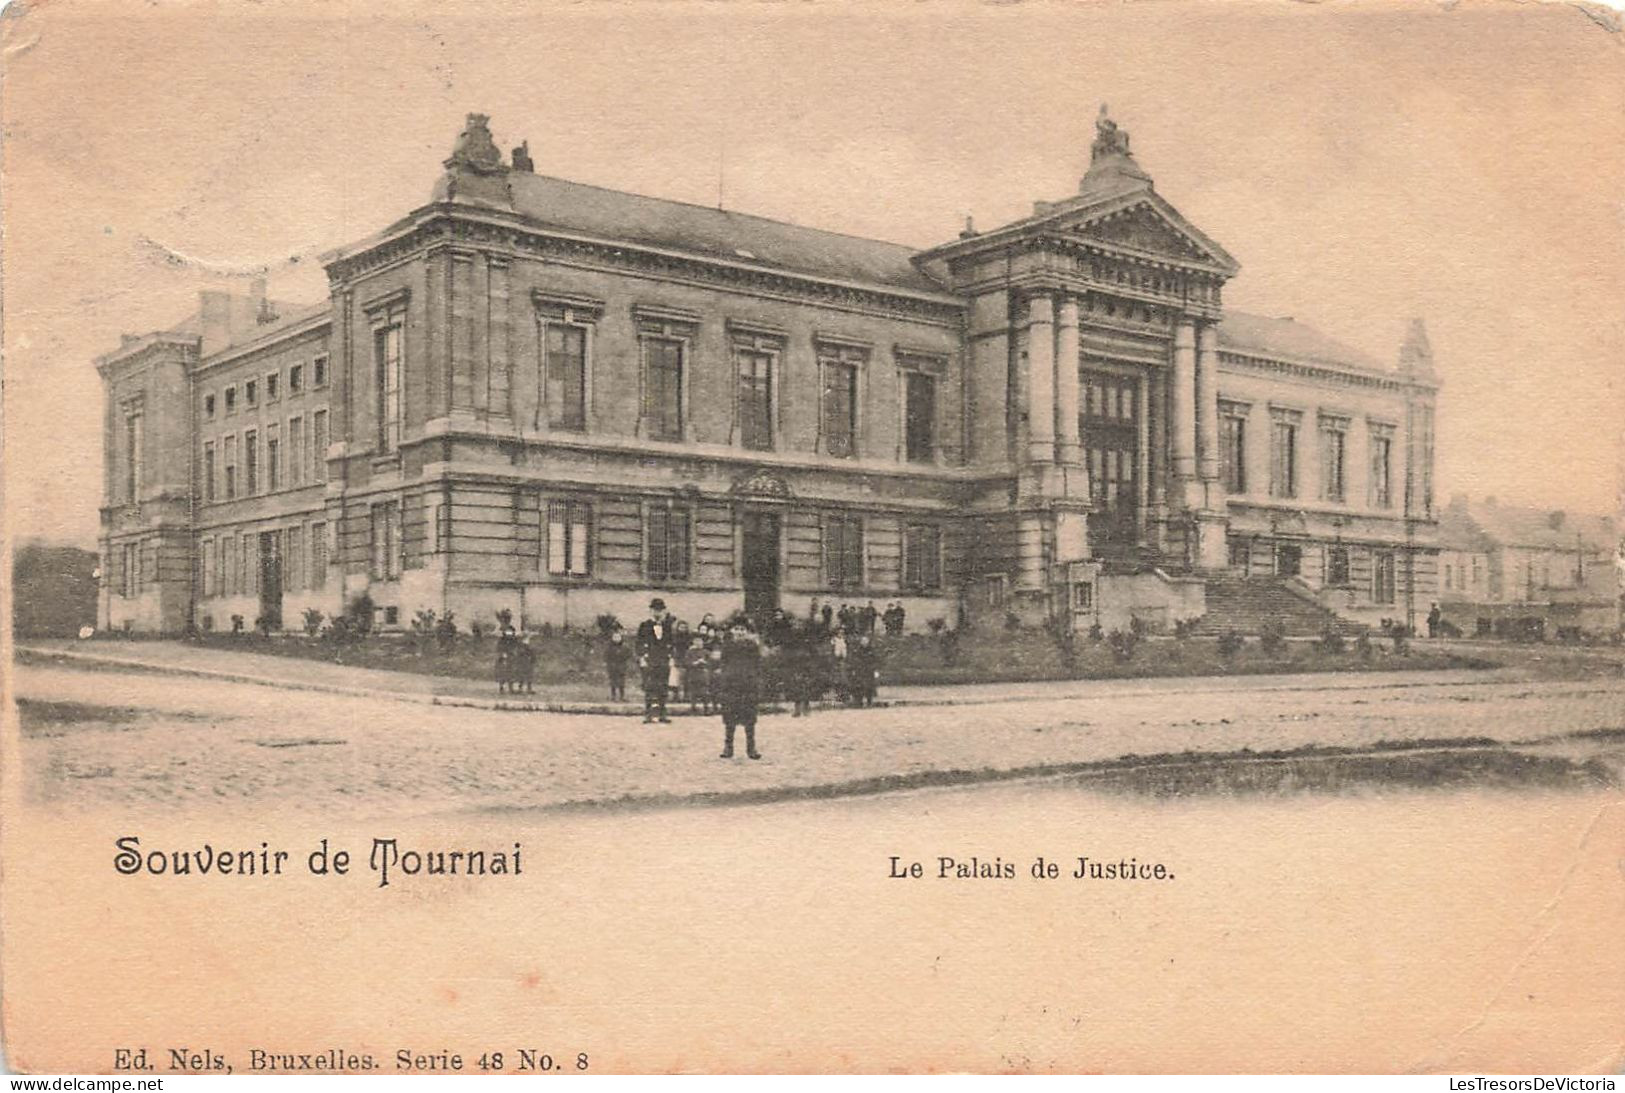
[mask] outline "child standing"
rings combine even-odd
[[[610,634],[604,653],[606,671],[609,679],[610,697],[611,701],[624,701],[626,697],[625,690],[625,680],[631,653],[630,646],[626,643],[624,630],[618,625]]]

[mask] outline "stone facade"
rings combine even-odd
[[[1124,626],[1135,616],[1158,628],[1203,613],[1202,574],[1229,569],[1299,581],[1331,607],[1356,617],[1399,614],[1434,587],[1436,526],[1431,499],[1433,371],[1419,324],[1391,369],[1292,322],[1225,313],[1220,296],[1238,264],[1162,199],[1103,110],[1090,166],[1074,198],[1038,204],[1032,217],[925,251],[580,185],[534,173],[528,155],[504,163],[483,116],[471,114],[429,202],[372,238],[324,256],[331,298],[313,309],[206,293],[198,315],[177,329],[133,339],[97,362],[107,389],[103,626],[159,630],[298,625],[306,608],[334,615],[365,593],[397,627],[424,609],[484,621],[504,607],[526,624],[585,625],[602,612],[633,619],[656,589],[685,616],[778,606],[801,612],[810,598],[903,603],[911,620]]]

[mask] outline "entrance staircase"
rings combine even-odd
[[[1346,636],[1358,635],[1367,628],[1362,624],[1344,619],[1288,585],[1286,579],[1275,577],[1244,577],[1228,573],[1206,578],[1206,613],[1197,621],[1194,633],[1200,636],[1217,636],[1227,631],[1253,636],[1259,635],[1265,625],[1274,622],[1287,637],[1320,637],[1329,627]]]

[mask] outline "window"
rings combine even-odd
[[[204,500],[212,503],[216,498],[215,465],[216,459],[215,446],[212,441],[204,443],[203,448],[202,471]]]
[[[677,338],[659,337],[644,337],[643,342],[645,403],[644,414],[649,436],[656,440],[678,441],[683,439],[684,429],[682,394],[685,343]]]
[[[289,366],[288,379],[288,387],[290,395],[302,392],[303,374],[303,366],[299,364],[294,364]]]
[[[679,506],[667,506],[656,504],[649,508],[646,528],[647,572],[649,580],[656,582],[684,581],[689,577],[689,544],[690,514],[687,508]]]
[[[1276,549],[1277,575],[1283,577],[1294,577],[1299,575],[1301,571],[1302,555],[1301,547],[1296,544],[1278,544]]]
[[[203,401],[203,409],[205,419],[213,419],[216,412],[216,397],[213,392],[205,394]]]
[[[1345,586],[1349,584],[1350,578],[1350,565],[1349,552],[1346,547],[1335,546],[1328,548],[1327,556],[1327,566],[1326,585],[1331,586]]]
[[[866,359],[866,353],[861,349],[825,346],[819,349],[823,387],[821,424],[824,450],[826,454],[849,459],[857,454],[858,408],[858,380],[860,367]]]
[[[1444,566],[1443,588],[1448,591],[1454,589],[1454,571],[1451,564],[1447,563]]]
[[[325,482],[327,477],[328,419],[328,410],[316,410],[312,416],[312,435],[313,481]]]
[[[401,574],[401,512],[398,500],[373,504],[370,508],[371,575],[375,580],[396,580]]]
[[[268,491],[277,491],[280,487],[280,448],[279,425],[271,424],[266,427],[266,467],[268,486]]]
[[[1073,606],[1075,611],[1093,611],[1093,586],[1092,582],[1074,582],[1073,589]]]
[[[280,372],[270,372],[264,376],[266,398],[268,402],[278,400],[280,396],[279,386]]]
[[[920,372],[910,371],[905,373],[905,449],[908,462],[934,463],[936,452],[936,382],[934,376]]]
[[[740,442],[743,447],[755,450],[771,450],[774,445],[772,410],[772,377],[775,354],[769,350],[735,346],[737,385],[737,408]]]
[[[586,427],[587,327],[559,322],[546,322],[544,329],[544,355],[545,399],[549,425],[559,429],[582,430]]]
[[[1277,411],[1272,422],[1271,469],[1270,494],[1275,498],[1295,498],[1298,492],[1297,475],[1297,436],[1299,424],[1299,415],[1293,412]]]
[[[402,318],[397,314],[374,330],[374,408],[377,426],[376,442],[379,452],[393,452],[398,448],[400,432],[400,378],[402,347]]]
[[[201,562],[201,594],[205,597],[210,597],[216,595],[218,591],[218,581],[216,554],[216,542],[211,538],[207,538],[202,541]]]
[[[143,480],[143,415],[139,413],[129,413],[125,420],[125,449],[124,453],[125,487],[124,494],[126,503],[135,504],[139,502],[139,489]]]
[[[1320,421],[1321,479],[1321,495],[1323,500],[1340,503],[1346,499],[1346,419],[1322,417]]]
[[[304,588],[303,573],[303,539],[301,533],[302,529],[296,526],[288,529],[283,536],[285,543],[283,554],[284,571],[283,578],[285,591],[296,591]]]
[[[121,595],[125,598],[133,598],[139,595],[141,587],[140,558],[139,543],[125,543],[121,550],[122,569],[121,578]]]
[[[234,434],[224,438],[224,495],[227,500],[234,499],[237,495],[237,438]]]
[[[904,536],[903,583],[906,588],[922,590],[937,590],[942,584],[941,547],[941,530],[936,525],[907,525]]]
[[[239,566],[238,589],[241,594],[252,594],[256,592],[258,575],[257,568],[258,553],[256,537],[251,533],[242,533],[238,556]]]
[[[258,402],[258,394],[257,381],[251,379],[244,382],[244,397],[245,405],[251,408],[257,406]]]
[[[1373,432],[1370,443],[1370,496],[1372,507],[1382,509],[1392,508],[1391,470],[1392,432],[1387,429]]]
[[[251,496],[258,493],[258,454],[257,431],[248,429],[243,435],[245,474],[245,490],[247,495]]]
[[[1246,443],[1246,425],[1245,410],[1238,409],[1227,412],[1221,409],[1220,423],[1221,427],[1220,448],[1221,480],[1226,491],[1232,494],[1244,494],[1247,490]]]
[[[1415,449],[1417,453],[1419,485],[1419,502],[1424,516],[1431,516],[1433,511],[1434,416],[1433,407],[1426,405],[1416,406],[1416,416],[1413,423],[1416,431]]]
[[[327,374],[328,358],[324,356],[317,356],[312,363],[312,382],[314,387],[319,388],[325,387],[327,383]]]
[[[235,385],[231,385],[224,388],[224,408],[226,414],[231,414],[235,412],[236,408],[236,397],[237,391]]]
[[[564,500],[547,501],[546,513],[547,571],[551,575],[587,576],[590,572],[590,541],[591,507],[587,502]]]
[[[311,589],[320,589],[325,587],[327,578],[327,547],[326,526],[324,522],[315,522],[310,527],[310,576],[309,585]]]
[[[825,517],[823,541],[825,580],[830,587],[840,589],[856,589],[862,586],[864,577],[863,527],[861,516],[829,514]]]
[[[1228,559],[1230,567],[1242,570],[1244,574],[1250,563],[1251,548],[1249,541],[1232,539],[1228,544]]]
[[[288,449],[287,460],[289,484],[296,486],[303,483],[305,467],[308,457],[305,447],[304,423],[302,417],[296,416],[289,419],[288,426]]]
[[[1391,604],[1395,602],[1395,557],[1391,551],[1380,551],[1375,553],[1373,560],[1372,581],[1372,597],[1374,602],[1381,604]]]

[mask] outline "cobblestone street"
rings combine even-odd
[[[871,710],[820,709],[807,719],[768,715],[761,721],[762,762],[719,760],[721,726],[715,717],[683,717],[668,725],[645,725],[630,717],[435,706],[409,691],[419,680],[405,676],[402,696],[297,690],[305,664],[284,659],[289,687],[64,664],[25,664],[18,667],[18,694],[30,704],[22,736],[29,797],[68,806],[147,802],[249,804],[361,816],[635,801],[656,804],[692,800],[764,800],[1037,775],[1134,756],[1271,752],[1437,740],[1527,743],[1625,728],[1625,680],[1531,680],[1500,673],[1385,673],[1237,679],[1026,684],[939,691],[938,700],[970,701],[966,706],[907,705]]]

